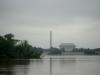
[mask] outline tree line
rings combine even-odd
[[[2,36],[0,34],[0,58],[3,59],[30,59],[34,58],[35,59],[40,58],[40,57],[42,53],[42,49],[41,48],[33,47],[25,40],[24,41],[16,39],[14,39],[14,35],[10,33],[8,34],[6,34]]]
[[[72,51],[77,52],[82,52],[86,55],[100,55],[100,48],[90,49],[91,48],[84,49],[86,48],[77,48]]]

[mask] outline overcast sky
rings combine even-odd
[[[23,40],[28,40],[31,45],[34,46],[45,48],[49,48],[49,31],[52,30],[53,32],[53,46],[55,47],[59,47],[59,44],[64,43],[72,43],[76,44],[77,47],[90,48],[96,48],[100,47],[100,0],[0,0],[0,34],[3,35],[7,33],[12,33],[14,34],[16,38]]]

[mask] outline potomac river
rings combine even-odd
[[[5,60],[0,60],[0,75],[100,75],[100,56],[83,56],[85,55],[81,56],[83,55],[73,56],[75,55],[71,56],[47,56],[49,55],[46,56],[41,59],[36,59],[24,60],[26,59],[18,60],[19,59],[13,60],[9,60],[3,61]]]

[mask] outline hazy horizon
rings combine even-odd
[[[45,48],[49,48],[49,31],[52,30],[53,34],[53,46],[58,48],[61,43],[73,43],[77,46],[75,47],[84,48],[100,48],[100,4],[100,0],[0,0],[0,35],[3,35],[7,33],[13,33],[17,39],[26,40],[33,46],[35,46]]]

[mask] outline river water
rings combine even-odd
[[[8,60],[4,61],[0,60],[0,75],[51,75],[49,74],[54,75],[100,75],[100,56],[46,56],[42,59],[37,59],[23,60],[25,59],[21,60]]]

